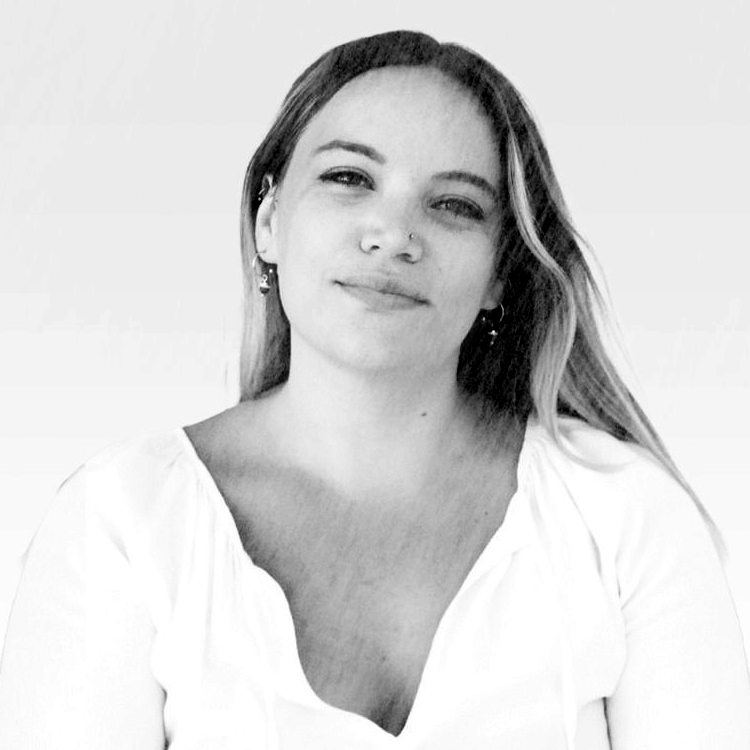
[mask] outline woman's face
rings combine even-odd
[[[371,370],[456,368],[460,345],[480,310],[497,306],[501,288],[491,282],[499,221],[497,191],[500,175],[497,150],[489,123],[470,94],[441,72],[428,68],[391,67],[369,72],[346,84],[311,120],[297,143],[282,184],[266,196],[256,220],[256,246],[266,261],[277,264],[279,291],[292,331],[292,364],[296,347],[306,345],[340,365]],[[403,294],[382,293],[399,289]]]

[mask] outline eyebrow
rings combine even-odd
[[[487,193],[493,200],[498,201],[499,197],[498,191],[484,178],[476,174],[460,170],[452,170],[438,173],[432,177],[435,179],[452,180],[465,182],[471,184]]]
[[[480,189],[496,201],[500,200],[498,192],[486,179],[473,173],[462,170],[450,170],[437,173],[431,178],[437,180],[446,180],[466,182]],[[356,142],[335,139],[315,149],[313,155],[332,150],[341,149],[362,155],[382,165],[386,163],[386,158],[375,149],[367,145]]]
[[[369,146],[360,143],[335,139],[319,147],[314,151],[314,155],[326,151],[339,149],[361,154],[382,165],[386,160],[377,150]]]

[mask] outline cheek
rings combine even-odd
[[[335,261],[346,247],[346,240],[343,227],[312,207],[298,205],[293,212],[285,216],[280,216],[278,240],[278,282],[282,303],[289,318],[304,325],[306,317],[313,315],[318,319],[327,312],[325,307],[336,268]]]
[[[436,322],[444,337],[452,342],[451,347],[459,346],[470,330],[481,310],[485,289],[484,285],[477,282],[477,278],[472,276],[458,278],[458,274],[454,272],[453,283],[446,284],[441,295],[442,303],[439,307]]]
[[[478,311],[486,300],[487,293],[493,273],[494,262],[491,248],[485,242],[478,242],[474,245],[457,249],[451,248],[451,253],[445,253],[441,256],[448,261],[441,265],[439,274],[444,297],[456,311],[465,310],[467,315],[472,310]]]
[[[317,202],[308,200],[299,202],[291,215],[280,215],[280,232],[278,236],[280,267],[287,266],[296,270],[296,266],[305,267],[325,267],[326,259],[330,259],[332,255],[340,253],[346,245],[347,229],[340,213],[336,213]]]

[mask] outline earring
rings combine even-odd
[[[270,276],[273,272],[273,269],[269,267],[267,270],[262,270],[258,283],[258,288],[262,296],[267,295],[271,288],[270,280]],[[253,271],[255,271],[256,263],[260,259],[262,263],[262,259],[258,252],[256,251],[253,261],[252,266]]]
[[[495,329],[494,324],[490,322],[490,330],[487,331],[487,333],[490,338],[488,346],[489,348],[493,347],[497,337],[499,334],[499,330]]]
[[[505,311],[501,302],[498,306],[501,312],[500,318],[493,320],[490,316],[485,313],[482,313],[481,318],[481,323],[484,325],[490,327],[486,334],[491,338],[488,345],[489,349],[493,346],[499,335],[499,332],[496,327],[505,317]]]

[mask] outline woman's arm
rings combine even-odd
[[[670,479],[658,480],[657,493],[643,492],[644,499],[618,550],[618,575],[627,642],[627,663],[615,693],[606,702],[612,750],[748,750],[750,746],[750,682],[741,631],[725,574],[711,537],[693,501]]]
[[[32,542],[10,616],[0,668],[0,746],[5,750],[49,749],[62,750],[163,750],[165,743],[162,714],[163,691],[150,672],[149,662],[153,628],[141,594],[133,579],[128,559],[115,529],[107,528],[87,499],[85,469],[79,470],[61,487]]]

